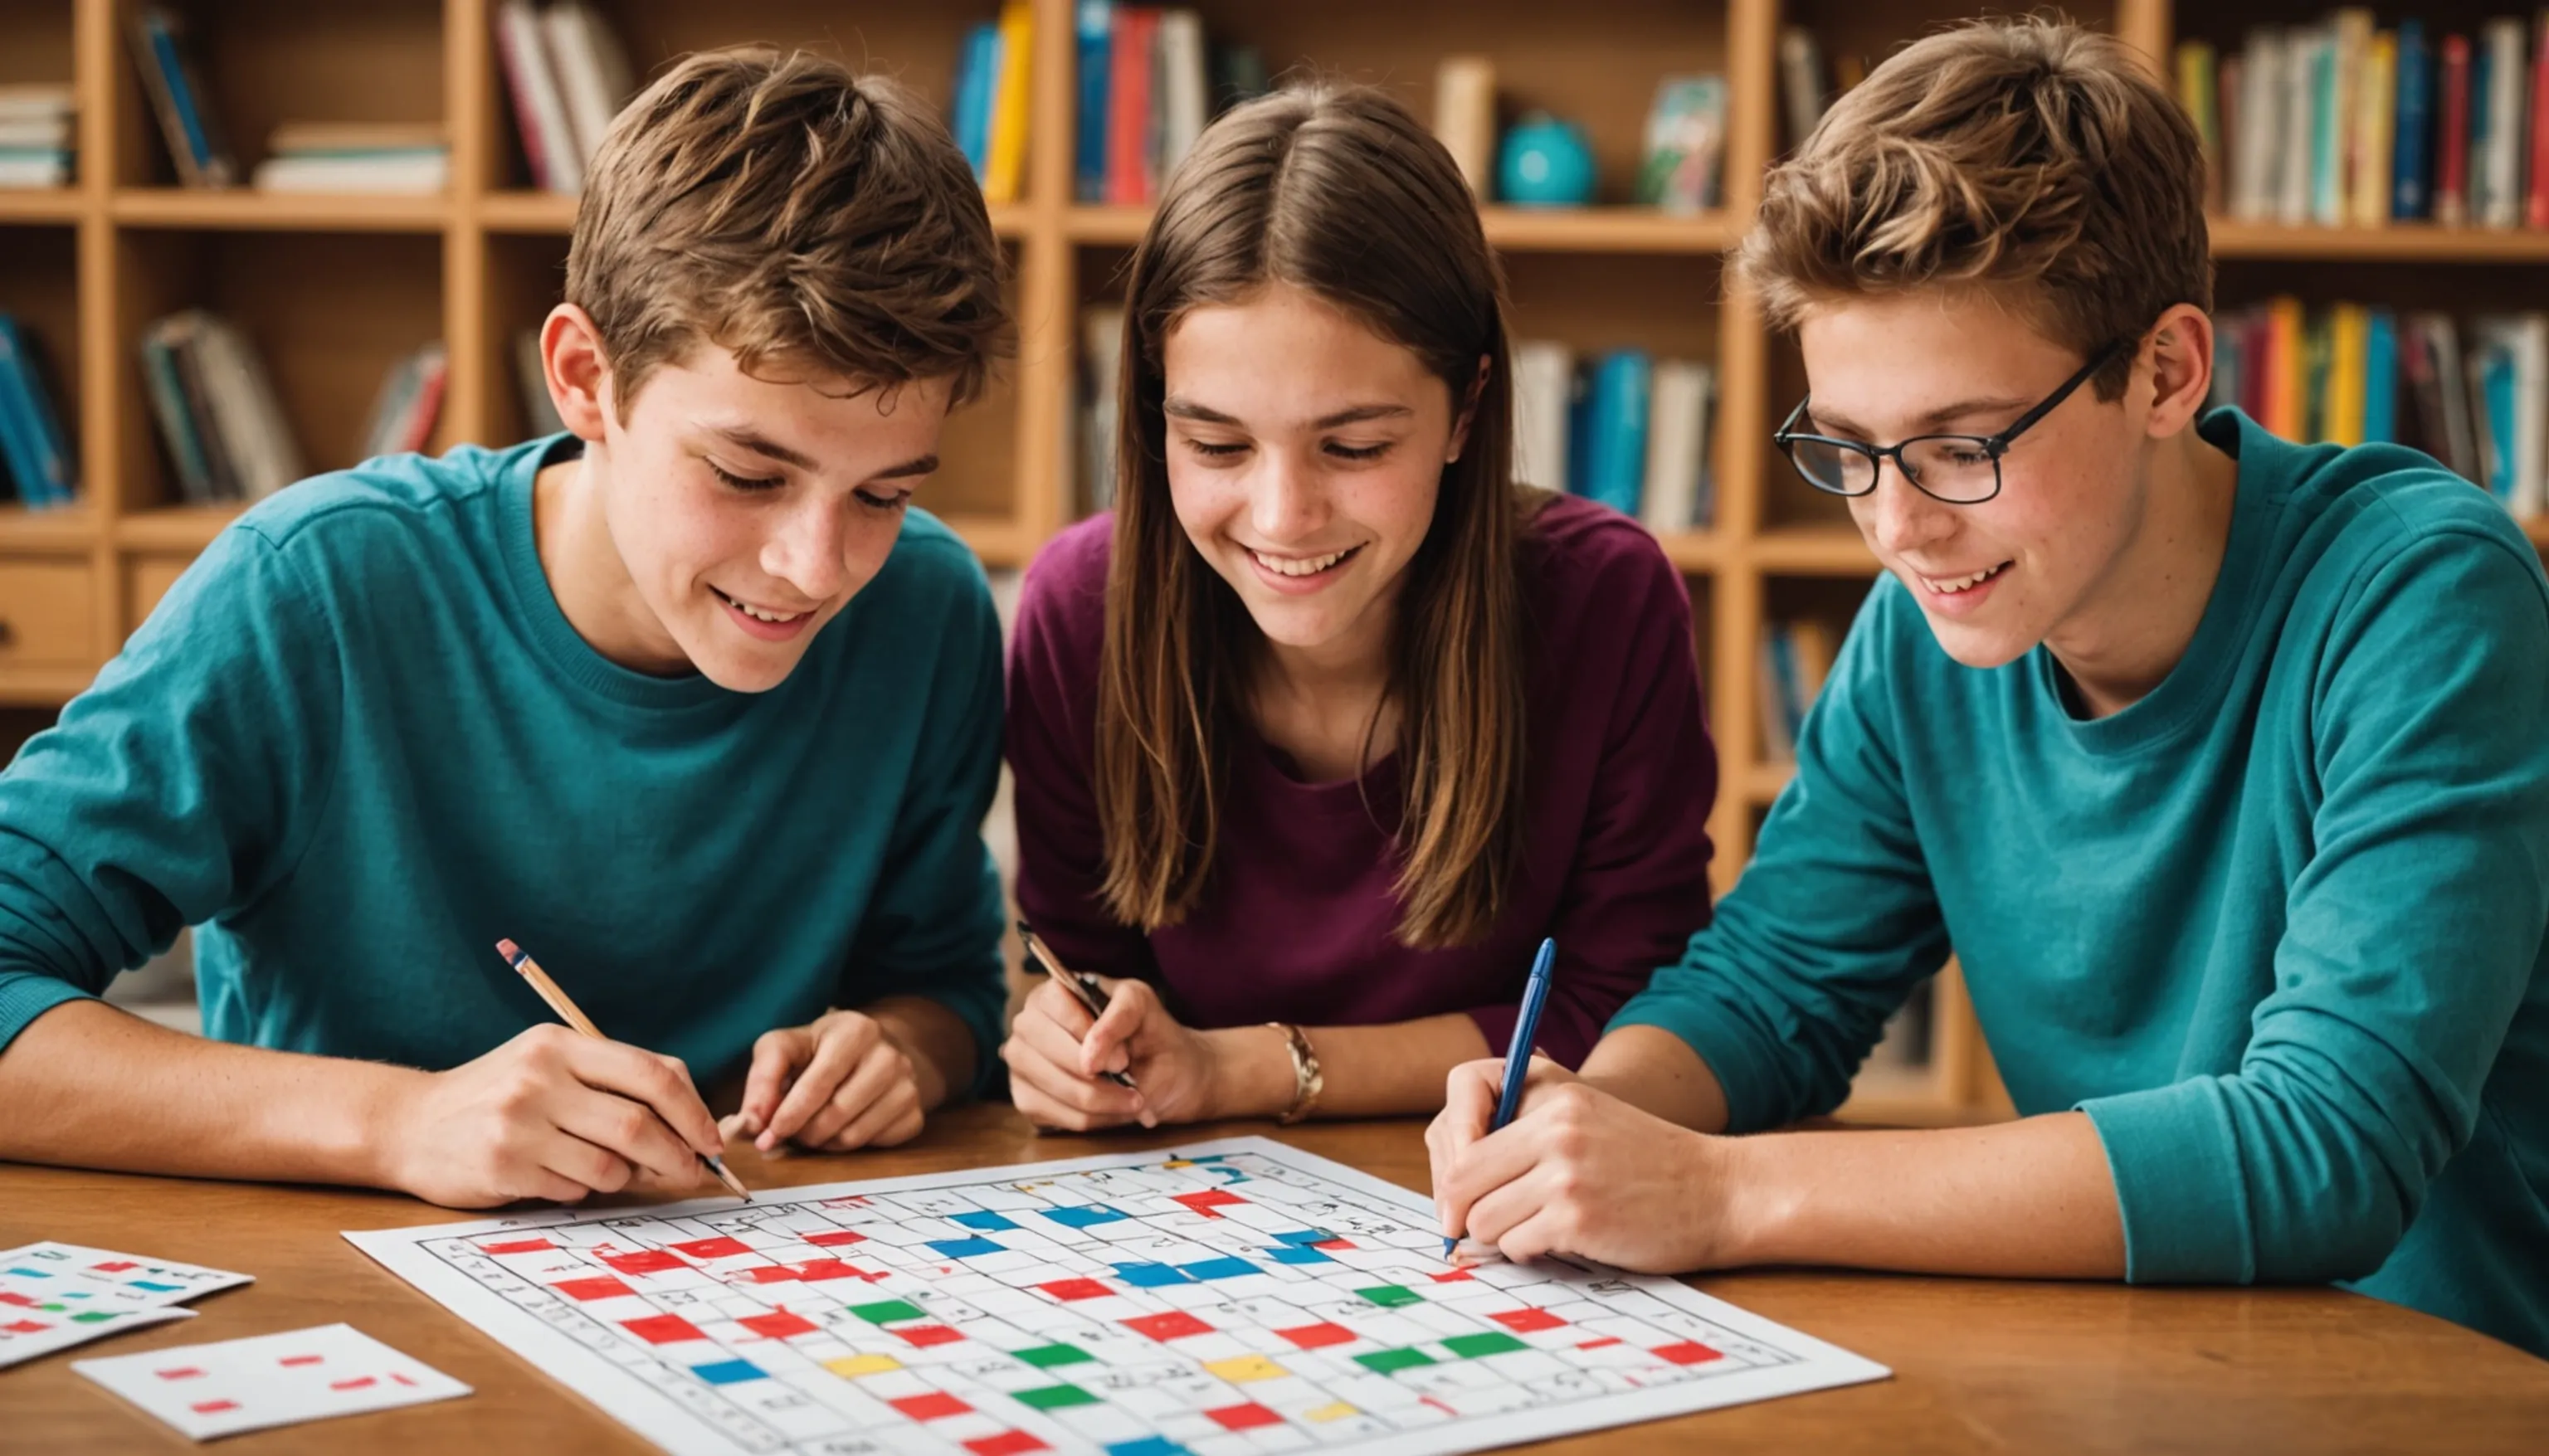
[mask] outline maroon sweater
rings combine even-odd
[[[1716,756],[1704,720],[1687,589],[1651,536],[1624,515],[1577,498],[1557,498],[1525,533],[1520,564],[1532,638],[1524,862],[1507,910],[1483,942],[1442,951],[1410,951],[1391,937],[1400,915],[1391,830],[1400,802],[1395,756],[1373,767],[1363,781],[1302,782],[1281,752],[1251,733],[1230,745],[1218,847],[1203,896],[1184,922],[1150,935],[1114,921],[1097,896],[1104,861],[1092,787],[1095,707],[1112,519],[1103,515],[1069,528],[1044,550],[1026,578],[1008,667],[1007,755],[1016,776],[1019,908],[1060,958],[1077,968],[1152,981],[1183,1024],[1207,1029],[1276,1020],[1314,1026],[1382,1024],[1454,1012],[1471,1015],[1494,1051],[1504,1052],[1537,942],[1552,935],[1559,951],[1537,1045],[1572,1068],[1580,1063],[1614,1013],[1710,919],[1708,819],[1717,785]]]

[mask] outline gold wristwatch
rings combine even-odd
[[[1295,1081],[1293,1098],[1287,1109],[1276,1120],[1283,1125],[1295,1124],[1309,1115],[1317,1104],[1323,1089],[1323,1074],[1317,1053],[1306,1036],[1296,1025],[1271,1022],[1267,1025],[1284,1034],[1292,1062]]]

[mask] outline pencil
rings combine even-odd
[[[1554,938],[1545,938],[1534,959],[1505,1058],[1505,1073],[1499,1100],[1490,1124],[1489,1134],[1508,1126],[1517,1110],[1526,1078],[1533,1040],[1550,991],[1556,948]],[[1455,1235],[1444,1239],[1444,1257],[1450,1257],[1460,1240]]]
[[[598,1040],[609,1040],[525,951],[510,938],[498,942],[498,951],[560,1018],[582,1035]],[[751,1202],[751,1194],[715,1155],[701,1153],[699,1157],[724,1186],[742,1201]]]
[[[1023,945],[1035,965],[1061,983],[1093,1017],[1102,1016],[1109,1004],[1106,994],[1091,975],[1064,968],[1022,918],[1014,923]],[[1110,1070],[1099,1073],[1102,1078],[1130,1090],[1139,1089],[1128,1073]]]

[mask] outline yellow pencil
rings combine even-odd
[[[579,1033],[597,1040],[609,1040],[525,951],[510,939],[498,942],[499,952],[557,1015]],[[749,1202],[752,1195],[716,1156],[703,1153],[699,1157],[725,1187],[740,1199]]]

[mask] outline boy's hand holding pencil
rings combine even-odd
[[[880,1020],[862,1012],[834,1010],[808,1025],[771,1031],[757,1040],[739,1110],[724,1121],[723,1131],[749,1139],[766,1155],[788,1144],[820,1151],[845,1151],[864,1146],[890,1146],[911,1139],[924,1126],[924,1098],[915,1056]]]

